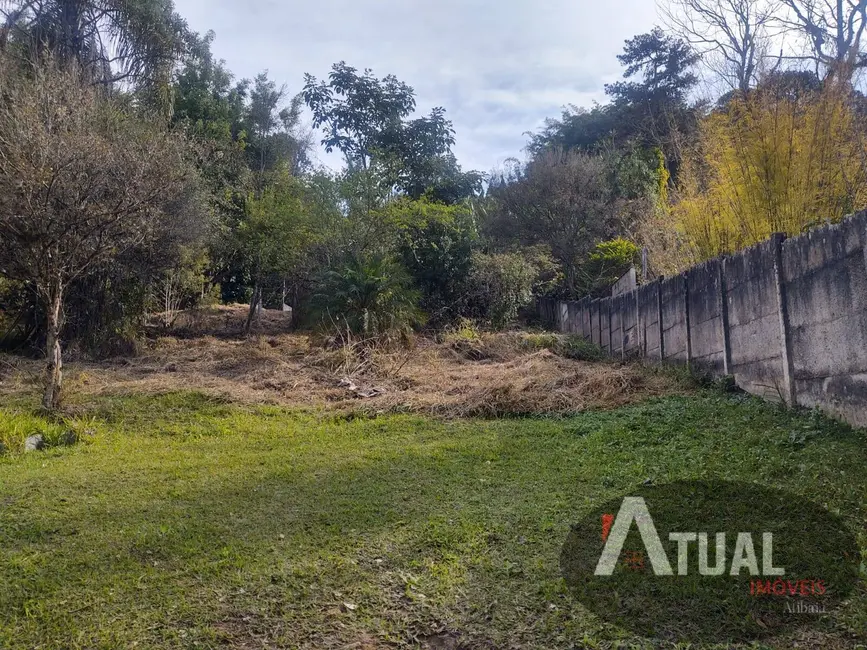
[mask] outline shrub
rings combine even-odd
[[[413,289],[411,279],[403,267],[391,259],[381,255],[355,256],[339,267],[326,272],[321,279],[318,292],[313,296],[313,306],[322,324],[330,325],[357,335],[374,335],[392,332],[405,332],[423,321],[423,315],[417,306],[419,298],[418,292]]]
[[[495,328],[503,328],[516,318],[520,309],[529,304],[532,299],[532,290],[537,277],[537,268],[522,255],[514,253],[488,254],[474,253],[472,257],[472,267],[468,281],[468,312],[473,316],[489,323]]]
[[[551,333],[529,333],[522,336],[521,347],[531,350],[538,350],[547,349],[564,358],[582,361],[600,361],[606,358],[605,351],[598,345],[580,336],[567,336]]]
[[[563,357],[575,360],[586,361],[600,361],[606,358],[606,353],[602,347],[580,336],[568,336],[562,340],[557,351]]]
[[[440,340],[445,343],[474,342],[481,340],[481,335],[476,325],[472,320],[465,318],[460,318],[455,325],[444,330],[440,336]]]
[[[412,217],[407,219],[411,223],[405,229],[400,249],[403,264],[412,275],[421,293],[421,306],[429,315],[433,325],[449,324],[462,312],[467,278],[471,270],[472,260],[471,253],[478,239],[472,213],[464,206],[447,206],[420,201],[410,203],[404,201],[399,204],[412,213]]]
[[[598,243],[589,257],[588,262],[582,270],[583,293],[593,294],[603,291],[608,292],[611,286],[627,272],[629,268],[640,263],[640,248],[631,241],[621,238],[611,240]]]

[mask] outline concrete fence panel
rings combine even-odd
[[[689,316],[690,361],[698,368],[721,374],[726,371],[726,354],[723,300],[722,259],[714,259],[690,269],[685,273],[687,290],[687,309]]]
[[[641,341],[639,325],[637,296],[638,294],[637,289],[622,295],[623,301],[620,308],[621,318],[622,344],[622,353],[623,357],[632,357],[640,355],[641,345]]]
[[[655,281],[649,284],[641,286],[637,291],[637,307],[639,323],[641,354],[645,358],[657,360],[662,360],[660,308],[660,281]]]
[[[587,339],[591,339],[590,314],[590,308],[591,298],[586,297],[579,302],[581,323],[580,332],[581,336]]]
[[[611,298],[599,299],[599,318],[600,340],[599,344],[606,352],[611,353],[611,343],[610,318]]]
[[[780,244],[779,238],[775,238],[732,255],[725,262],[724,273],[731,353],[730,373],[741,387],[748,391],[768,398],[779,399],[784,396],[781,330],[778,294],[774,260],[776,247]]]
[[[567,331],[568,313],[568,306],[566,302],[562,301],[555,301],[555,327],[556,331],[563,333]]]
[[[595,344],[601,346],[602,342],[601,335],[601,325],[600,302],[599,300],[592,300],[590,305],[591,325],[591,335],[590,340]]]
[[[563,302],[542,298],[536,300],[537,312],[546,326],[587,337],[613,357],[642,356],[650,360],[689,363],[718,375],[732,375],[740,387],[759,396],[822,409],[857,426],[867,426],[867,211],[844,219],[840,224],[822,227],[789,239],[778,233],[766,241],[732,255],[702,263],[677,276],[658,280],[612,298]]]
[[[611,338],[610,337],[609,351],[612,356],[618,357],[622,357],[623,353],[623,336],[622,323],[624,312],[624,306],[623,299],[627,294],[621,294],[611,298],[609,315],[610,323],[609,327]]]
[[[675,362],[689,362],[689,317],[686,307],[686,280],[684,275],[664,279],[660,285],[663,352],[663,360]]]
[[[572,334],[576,334],[580,332],[580,309],[578,301],[568,301],[567,306],[568,314],[566,332]]]
[[[793,376],[793,393],[798,403],[808,407],[819,406],[860,426],[867,426],[867,269],[864,244],[867,237],[867,215],[861,213],[833,226],[822,227],[783,242],[781,251],[783,284]]]

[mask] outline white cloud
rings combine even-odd
[[[372,68],[379,77],[391,73],[416,88],[418,108],[423,113],[435,106],[444,106],[457,131],[456,153],[463,167],[487,170],[509,156],[519,155],[526,142],[525,132],[539,128],[546,117],[557,117],[565,104],[585,105],[604,98],[603,85],[621,74],[616,58],[626,38],[650,30],[656,21],[654,0],[500,0],[320,0],[304,3],[277,2],[272,0],[175,0],[178,10],[196,31],[214,30],[217,34],[214,51],[238,77],[252,77],[266,68],[278,83],[286,82],[290,92],[299,92],[305,71],[323,79],[333,63],[342,60],[357,68]],[[339,157],[322,153],[318,158],[336,167]]]

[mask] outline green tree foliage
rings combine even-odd
[[[603,157],[560,151],[548,151],[538,156],[525,166],[515,166],[496,180],[490,191],[493,204],[491,215],[485,225],[487,235],[505,247],[541,245],[546,247],[561,266],[563,274],[562,296],[579,297],[584,289],[581,270],[597,243],[615,236],[621,230],[623,212],[611,184],[611,169]]]
[[[279,282],[284,289],[281,302],[285,302],[286,284],[292,276],[303,273],[313,248],[327,236],[327,222],[318,218],[322,216],[315,208],[315,195],[310,192],[305,182],[286,174],[281,180],[265,190],[261,197],[251,197],[248,202],[248,216],[239,226],[237,236],[240,252],[251,271],[252,281],[252,293],[248,318],[244,330],[249,333],[258,307],[262,304],[264,284],[269,280]]]
[[[172,124],[183,129],[199,146],[199,167],[209,188],[213,207],[220,219],[237,222],[244,215],[244,204],[250,179],[250,171],[245,158],[248,137],[245,122],[248,114],[249,82],[245,80],[236,83],[233,76],[225,67],[224,61],[215,60],[210,48],[216,35],[210,32],[203,37],[191,36],[191,45],[174,80],[174,104]]]
[[[534,288],[538,275],[538,268],[519,253],[501,253],[487,254],[475,252],[472,258],[471,272],[468,281],[467,294],[468,314],[498,329],[504,328],[515,320],[520,310],[531,302]]]
[[[286,171],[294,175],[300,174],[309,164],[307,154],[311,143],[298,133],[303,101],[300,95],[294,97],[285,105],[288,98],[285,84],[279,87],[274,81],[269,79],[266,72],[258,75],[253,82],[250,92],[250,103],[245,120],[249,127],[249,141],[248,154],[251,168],[256,169],[257,189],[261,192],[267,184],[266,173]]]
[[[379,80],[369,68],[362,73],[343,62],[333,65],[328,82],[318,80],[310,74],[305,75],[303,97],[314,117],[314,126],[324,130],[323,146],[330,152],[336,149],[343,153],[349,170],[358,172],[364,183],[365,209],[371,210],[397,191],[416,199],[427,193],[438,200],[454,202],[473,195],[481,188],[482,176],[476,172],[462,172],[450,150],[455,141],[452,123],[446,119],[444,108],[436,107],[426,116],[409,120],[416,107],[414,89],[391,74]]]
[[[616,103],[655,107],[676,106],[684,105],[687,94],[697,83],[697,77],[691,70],[698,60],[698,55],[694,53],[686,42],[676,37],[666,34],[659,27],[648,33],[638,35],[626,41],[623,53],[616,57],[625,67],[624,78],[640,77],[640,81],[623,81],[605,85],[606,92]]]
[[[588,262],[582,269],[582,282],[585,292],[591,295],[603,295],[609,292],[610,287],[632,267],[640,264],[640,248],[633,242],[619,237],[614,239],[598,243],[593,252],[589,255]]]
[[[395,207],[411,213],[411,218],[407,219],[400,246],[401,258],[422,294],[421,307],[429,316],[431,323],[437,325],[447,323],[460,316],[466,304],[466,288],[471,266],[471,255],[478,242],[477,228],[471,211],[467,205],[449,206],[431,202],[402,200]]]
[[[175,11],[172,0],[45,0],[38,2],[23,0],[0,0],[0,16],[5,22],[6,42],[0,45],[14,50],[17,56],[39,61],[51,57],[62,65],[74,62],[78,70],[88,78],[109,85],[124,83],[140,89],[142,97],[166,110],[171,107],[168,91],[173,67],[183,52],[189,35],[186,23]]]
[[[699,58],[683,40],[656,29],[626,41],[624,51],[617,59],[625,66],[624,80],[606,85],[605,89],[612,101],[589,110],[572,106],[566,109],[559,119],[548,119],[542,131],[531,136],[529,150],[535,158],[552,149],[577,150],[610,155],[627,156],[638,150],[638,156],[647,159],[656,148],[663,152],[667,167],[676,175],[681,153],[681,140],[688,139],[694,130],[695,112],[688,104],[689,94],[697,82],[697,76],[693,70]]]

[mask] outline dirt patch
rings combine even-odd
[[[637,365],[579,361],[563,357],[520,333],[492,334],[470,341],[441,342],[420,336],[410,348],[387,352],[312,343],[308,334],[290,332],[287,316],[280,312],[264,312],[257,335],[247,340],[238,336],[247,311],[242,307],[223,307],[184,318],[171,336],[154,332],[139,357],[67,364],[68,392],[85,397],[192,390],[238,402],[272,404],[366,414],[410,412],[449,417],[490,417],[544,413],[567,413],[599,408],[613,408],[651,397],[685,392],[684,387],[668,377]],[[4,356],[0,396],[36,392],[41,362]]]

